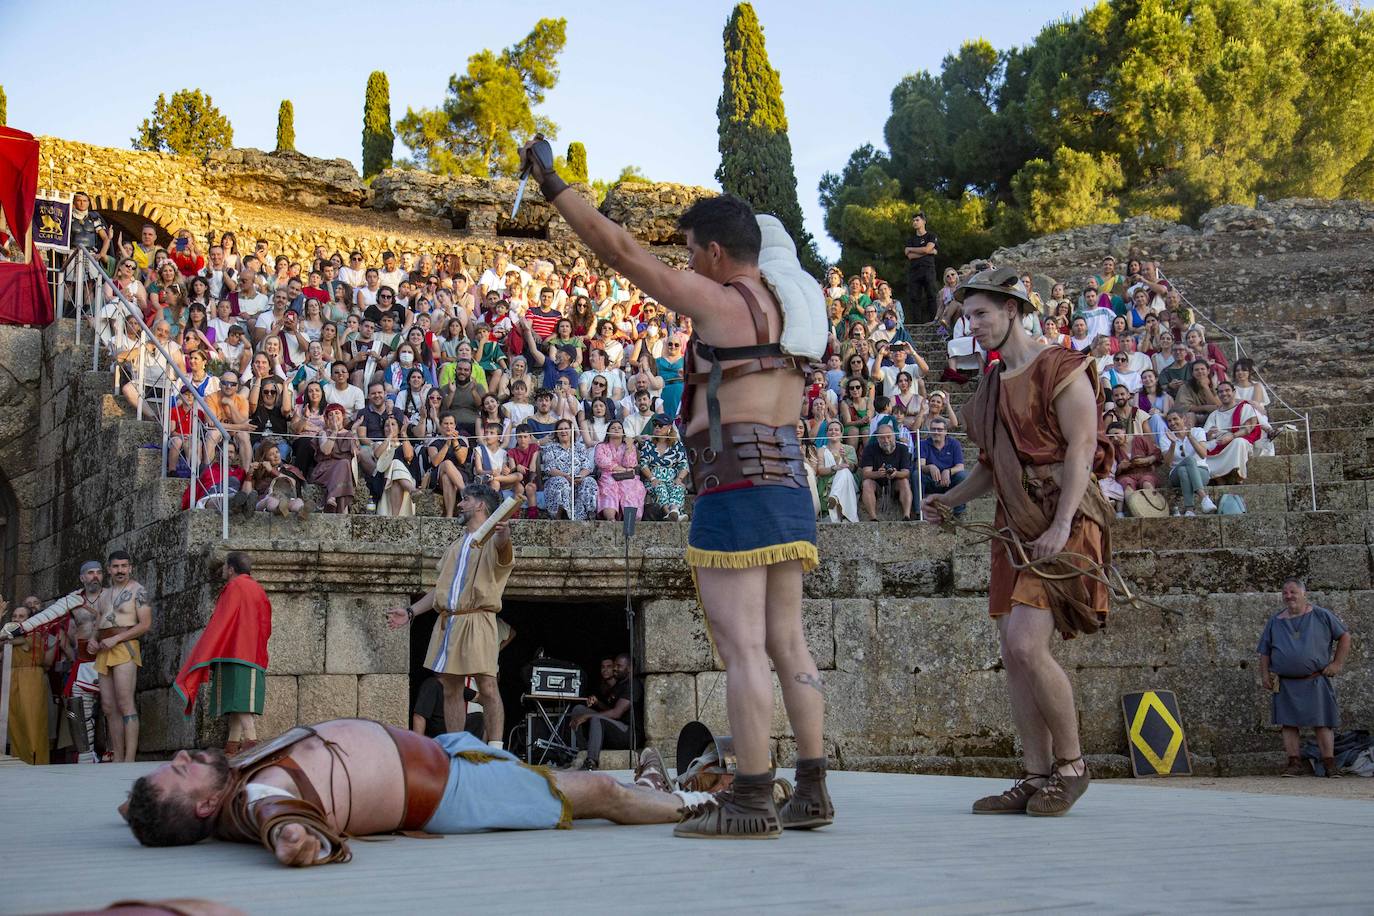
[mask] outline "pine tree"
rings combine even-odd
[[[724,88],[718,104],[720,164],[715,174],[724,191],[748,201],[757,212],[775,215],[795,241],[803,266],[819,276],[822,266],[811,236],[805,231],[798,194],[779,74],[769,64],[761,26],[753,7],[747,2],[737,4],[723,32],[725,57]]]
[[[200,90],[183,89],[174,93],[169,101],[163,93],[158,95],[151,118],[144,119],[131,143],[134,149],[141,150],[163,151],[203,159],[212,151],[231,147],[233,140],[232,126],[228,120],[214,105],[211,97]]]
[[[7,98],[3,86],[0,86],[0,126],[7,126]]]
[[[570,143],[567,152],[567,181],[575,183],[586,183],[588,179],[588,170],[586,150],[583,143],[575,141]]]
[[[280,104],[279,109],[277,130],[276,151],[295,151],[294,112],[293,103],[289,100],[283,100]]]
[[[393,159],[394,132],[391,120],[388,76],[382,71],[373,71],[369,77],[366,89],[362,136],[363,177],[368,180],[392,165]]]

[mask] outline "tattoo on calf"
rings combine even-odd
[[[822,679],[819,675],[813,675],[805,673],[799,673],[794,676],[794,681],[805,686],[811,687],[820,693],[824,693],[824,683]]]

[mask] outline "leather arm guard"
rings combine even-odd
[[[344,837],[334,832],[317,808],[304,800],[279,796],[264,798],[250,807],[256,820],[259,841],[268,849],[275,853],[274,832],[277,828],[293,823],[300,824],[324,839],[330,846],[329,853],[311,864],[318,865],[351,861],[351,852]]]

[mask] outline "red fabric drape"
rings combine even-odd
[[[19,245],[25,244],[34,213],[39,167],[39,144],[31,134],[8,127],[0,127],[0,207]],[[0,323],[45,325],[51,323],[54,316],[47,285],[46,270],[41,256],[35,250],[28,264],[0,264]]]
[[[26,236],[34,212],[39,166],[39,143],[29,134],[9,127],[0,127],[0,207],[4,212],[14,235],[21,243]]]

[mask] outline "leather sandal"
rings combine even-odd
[[[1061,816],[1067,813],[1087,790],[1090,780],[1090,773],[1081,755],[1071,760],[1056,759],[1051,773],[1045,785],[1027,803],[1026,813],[1031,816]],[[1078,775],[1066,775],[1059,772],[1061,768],[1079,762],[1083,762],[1083,773]]]
[[[1305,766],[1300,757],[1289,757],[1286,767],[1280,775],[1286,778],[1309,776],[1311,771]]]
[[[778,839],[783,831],[774,801],[774,773],[769,771],[762,774],[750,776],[737,774],[730,787],[719,793],[711,803],[682,810],[683,819],[674,829],[674,836],[690,838],[721,839]]]
[[[233,756],[241,751],[243,742],[239,740],[227,740],[222,750],[226,756]]]
[[[1028,803],[1033,796],[1040,791],[1041,787],[1029,783],[1033,779],[1048,780],[1049,775],[1027,772],[1016,780],[1012,787],[998,795],[987,796],[974,802],[972,809],[974,814],[1020,814],[1026,812]]]
[[[647,747],[640,754],[639,765],[635,772],[634,784],[670,794],[672,790],[661,755],[655,748]]]
[[[813,760],[797,760],[795,789],[779,810],[779,818],[784,829],[813,829],[830,825],[834,820],[834,808],[826,786],[826,759],[822,757]]]

